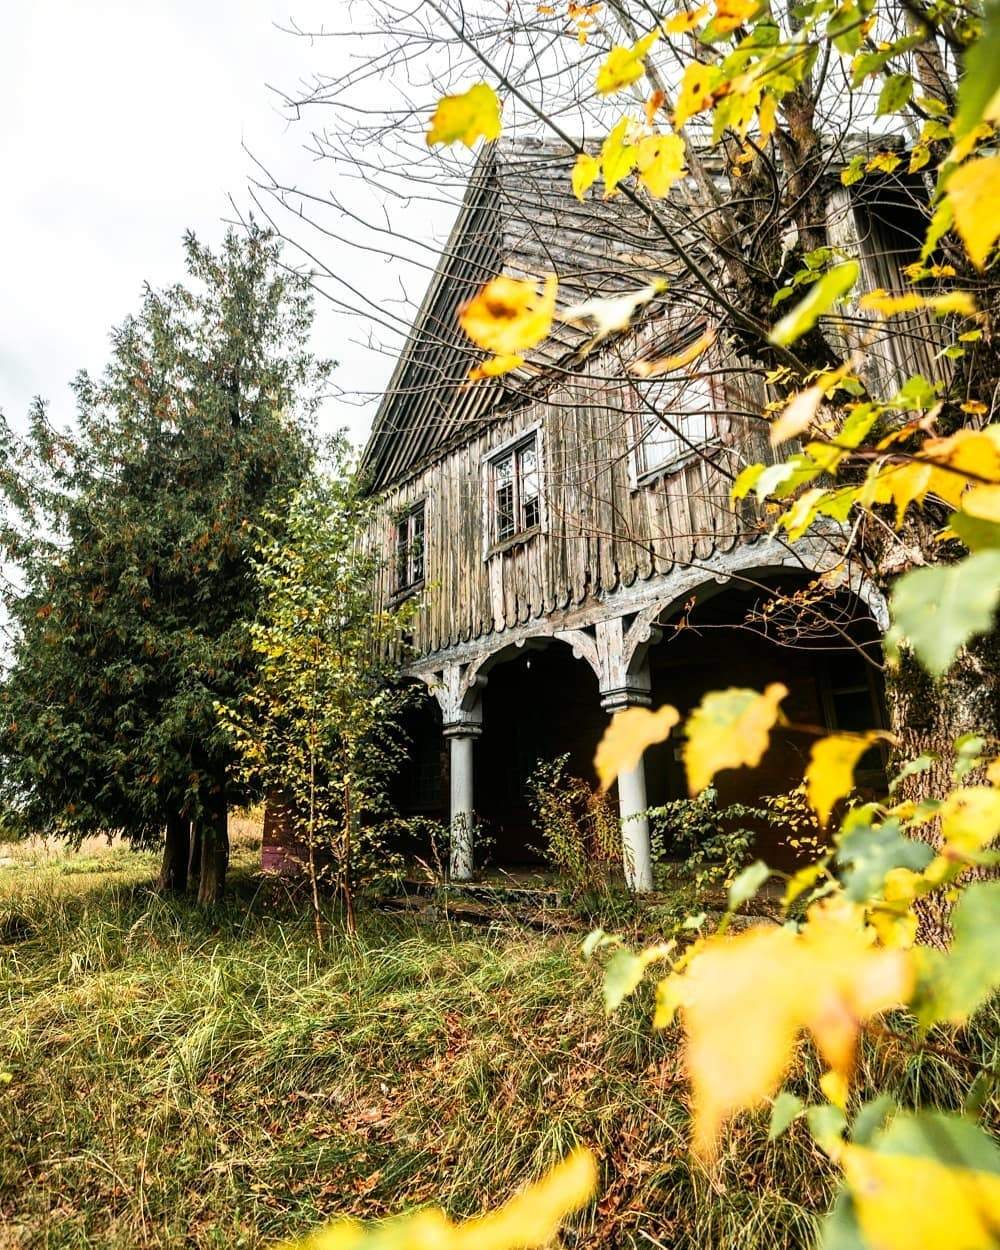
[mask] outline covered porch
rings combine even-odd
[[[773,565],[742,568],[732,575],[707,579],[685,591],[621,614],[526,635],[469,658],[460,657],[420,673],[433,699],[434,715],[426,720],[426,733],[410,734],[419,775],[427,776],[427,758],[439,760],[439,811],[451,828],[451,872],[454,880],[469,881],[488,863],[513,869],[545,863],[541,835],[533,826],[527,783],[538,762],[569,755],[568,771],[594,785],[593,754],[612,714],[627,707],[672,704],[685,716],[707,692],[729,686],[762,687],[779,680],[790,689],[783,710],[793,723],[829,730],[866,730],[884,725],[877,618],[880,605],[854,588],[824,597],[821,611],[809,589],[815,572]],[[687,794],[681,757],[682,737],[677,733],[649,750],[634,770],[619,779],[615,796],[621,821],[623,860],[628,885],[638,893],[652,889],[653,870],[646,810]],[[777,729],[759,769],[728,770],[717,777],[720,804],[755,803],[761,795],[788,792],[801,782],[812,738],[806,734]],[[884,762],[874,750],[857,772],[860,788],[877,790]],[[780,858],[779,848],[764,841],[759,853]]]

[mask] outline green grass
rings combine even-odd
[[[212,918],[151,894],[152,858],[114,849],[74,858],[29,857],[0,870],[0,1063],[12,1076],[0,1090],[0,1247],[256,1247],[300,1232],[340,1212],[373,1218],[431,1200],[462,1216],[499,1201],[580,1140],[599,1150],[606,1178],[601,1198],[567,1240],[580,1247],[781,1248],[806,1245],[830,1194],[831,1171],[799,1126],[770,1146],[761,1116],[739,1122],[712,1177],[693,1164],[686,1150],[686,1096],[675,1033],[651,1034],[646,995],[609,1021],[603,1017],[596,970],[580,963],[575,940],[509,931],[483,933],[417,926],[411,919],[364,915],[359,936],[316,951],[307,912],[254,874],[249,853],[234,871],[231,898]],[[969,1079],[943,1058],[881,1052],[866,1057],[866,1078],[898,1088],[908,1099],[958,1105]],[[993,1019],[961,1040],[966,1049],[985,1050],[995,1036]],[[808,1095],[814,1071],[795,1080]]]

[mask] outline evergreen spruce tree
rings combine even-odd
[[[268,235],[253,228],[245,237],[229,232],[217,256],[189,235],[184,240],[189,281],[160,293],[147,287],[139,313],[113,332],[111,361],[100,380],[81,373],[74,384],[79,414],[74,430],[56,431],[38,401],[25,438],[0,428],[0,485],[6,505],[2,531],[3,555],[16,569],[6,594],[11,639],[0,701],[0,797],[8,826],[77,839],[98,832],[120,833],[144,846],[165,840],[161,888],[181,891],[197,875],[199,902],[212,903],[222,894],[228,856],[227,810],[249,799],[215,708],[240,699],[258,663],[248,636],[258,597],[250,556],[262,527],[280,525],[283,505],[308,473],[312,457],[311,419],[328,366],[316,362],[306,345],[312,314],[307,282],[281,268],[277,247]]]

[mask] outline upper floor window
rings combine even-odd
[[[425,504],[420,502],[398,517],[395,527],[395,588],[397,592],[411,589],[421,584],[424,580],[425,550]]]
[[[490,455],[487,461],[487,523],[488,543],[490,547],[504,543],[538,528],[541,522],[539,483],[537,431],[532,433]]]
[[[632,417],[632,446],[636,481],[640,480],[691,453],[714,438],[717,431],[717,414],[720,404],[714,377],[695,375],[663,378],[629,387],[627,403]]]

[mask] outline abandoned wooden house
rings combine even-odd
[[[430,692],[409,726],[410,760],[398,788],[402,809],[451,820],[453,875],[468,879],[477,867],[477,833],[487,835],[494,864],[537,863],[540,836],[532,829],[525,784],[537,761],[568,754],[573,773],[593,779],[592,758],[610,714],[630,706],[671,702],[685,713],[710,689],[782,681],[790,690],[785,709],[795,722],[845,729],[872,728],[883,720],[878,667],[871,663],[884,607],[878,595],[848,572],[815,612],[809,587],[840,558],[827,530],[817,528],[795,543],[773,533],[756,505],[734,509],[728,490],[743,465],[773,458],[760,414],[769,397],[762,373],[720,338],[691,368],[643,379],[634,362],[679,352],[711,328],[713,313],[644,209],[619,197],[580,204],[571,193],[566,153],[539,142],[500,142],[486,147],[476,162],[461,209],[374,422],[362,465],[382,503],[379,541],[387,556],[379,595],[383,603],[419,595],[408,672]],[[597,343],[585,327],[563,324],[511,375],[468,384],[466,375],[482,357],[458,327],[457,309],[498,273],[541,278],[552,271],[560,278],[560,305],[626,292],[666,277],[667,288],[643,306],[629,329]],[[861,243],[867,287],[888,286],[916,249],[904,213],[858,198],[831,175],[829,235]],[[617,784],[627,871],[633,888],[651,888],[647,807],[685,794],[678,739],[655,749]],[[719,775],[720,801],[787,791],[801,781],[809,740],[778,732],[760,768]],[[888,338],[870,349],[866,369],[891,377],[914,371],[909,349]],[[670,199],[671,224],[698,264],[705,235],[693,227],[699,208],[681,195]],[[911,336],[924,371],[935,368],[921,336]]]

